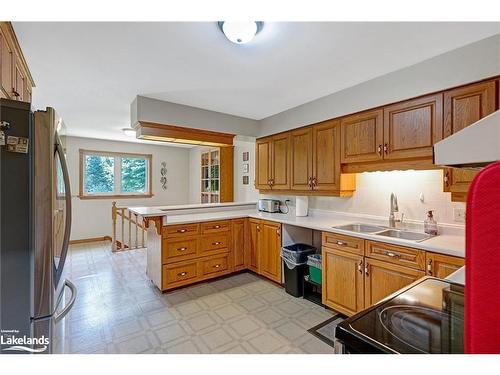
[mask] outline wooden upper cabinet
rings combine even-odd
[[[312,188],[313,164],[313,127],[308,127],[306,128],[302,128],[291,132],[291,166],[290,170],[291,176],[291,190],[309,190]]]
[[[259,273],[268,278],[276,282],[281,282],[281,259],[280,255],[281,251],[281,224],[274,222],[262,221],[261,228],[258,233],[259,241],[258,257],[259,261]]]
[[[384,159],[407,159],[433,157],[433,144],[442,139],[443,133],[443,94],[435,94],[391,105],[384,108]]]
[[[312,185],[314,190],[328,191],[339,190],[340,186],[340,122],[337,120],[331,120],[316,125],[312,127],[312,142],[313,146],[312,159]]]
[[[383,109],[368,111],[345,117],[341,119],[341,163],[362,162],[367,162],[381,160],[383,157],[382,151],[383,139]]]
[[[288,132],[273,136],[271,144],[271,181],[272,189],[276,189],[285,190],[290,188],[290,175],[289,171],[290,161],[290,133]]]
[[[461,130],[495,111],[496,105],[496,85],[495,81],[488,81],[462,87],[444,92],[444,136],[447,137]],[[464,193],[461,200],[465,199],[469,186],[477,172],[465,169],[450,169],[445,171],[445,191],[449,191],[453,193]]]
[[[496,99],[495,91],[496,89],[495,81],[487,81],[450,90],[444,93],[444,137],[450,136],[495,111]]]
[[[354,254],[347,252],[323,247],[322,256],[322,287],[323,291],[322,296],[322,303],[327,306],[346,315],[350,316],[364,309],[364,295],[363,256]]]
[[[13,78],[14,54],[9,39],[3,29],[0,29],[0,63],[1,85],[1,89],[6,97],[11,97],[14,85]]]
[[[378,302],[393,293],[426,275],[423,271],[410,268],[378,260],[366,258],[365,261],[365,286],[364,290],[365,300],[365,307],[367,308]]]
[[[256,141],[256,166],[255,187],[258,189],[270,189],[271,171],[271,145],[272,141],[271,138],[264,138]]]
[[[439,278],[445,278],[465,265],[465,260],[462,258],[444,255],[435,253],[428,252],[426,253],[427,275],[433,276]]]

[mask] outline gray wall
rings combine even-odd
[[[139,121],[154,122],[164,124],[190,127],[199,129],[216,131],[248,136],[254,136],[260,132],[260,125],[258,121],[222,113],[179,104],[167,102],[141,96],[137,96],[131,104],[131,124],[133,125]]]
[[[388,74],[299,106],[264,119],[261,122],[259,137],[318,122],[397,101],[456,86],[500,74],[500,34],[429,59],[417,64]]]

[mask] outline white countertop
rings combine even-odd
[[[316,230],[342,234],[360,238],[410,247],[438,253],[461,257],[465,257],[465,236],[461,233],[444,233],[421,242],[416,242],[394,238],[379,236],[375,234],[358,233],[332,228],[336,226],[358,222],[388,226],[385,221],[377,221],[344,214],[321,212],[323,213],[313,213],[309,216],[303,217],[296,217],[293,213],[289,214],[271,213],[258,212],[255,208],[238,210],[236,206],[245,204],[239,202],[232,204],[198,205],[175,206],[173,207],[185,207],[188,213],[180,214],[176,212],[166,212],[164,207],[144,207],[145,210],[141,210],[136,207],[132,211],[140,215],[144,212],[146,216],[163,216],[163,225],[181,224],[217,220],[231,219],[248,217],[273,221],[285,224],[308,228]],[[206,212],[197,213],[192,208],[211,208]],[[217,207],[227,207],[232,205],[231,209],[216,210]]]
[[[465,285],[465,267],[466,266],[462,267],[453,273],[446,277],[446,280],[460,284]]]
[[[248,206],[252,205],[256,207],[257,202],[229,202],[225,203],[217,203],[195,204],[178,205],[162,206],[144,206],[128,207],[129,210],[134,213],[144,217],[157,216],[163,216],[172,214],[176,211],[185,210],[194,210],[201,209],[204,211],[207,209],[215,209],[234,208],[238,206]]]

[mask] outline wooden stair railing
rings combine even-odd
[[[145,247],[146,228],[144,226],[142,217],[132,212],[126,207],[117,207],[116,202],[112,202],[112,252],[142,248]],[[120,226],[121,230],[117,231],[117,224]]]

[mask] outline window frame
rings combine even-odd
[[[133,198],[150,198],[153,196],[152,191],[152,154],[145,154],[122,152],[115,152],[83,149],[79,149],[79,199],[92,199]],[[109,193],[97,193],[95,194],[86,192],[84,186],[86,169],[85,158],[88,155],[102,156],[114,158],[114,191]],[[146,192],[142,193],[132,193],[128,192],[124,193],[121,192],[122,175],[121,170],[122,164],[120,159],[128,157],[133,158],[144,158],[146,161]]]

